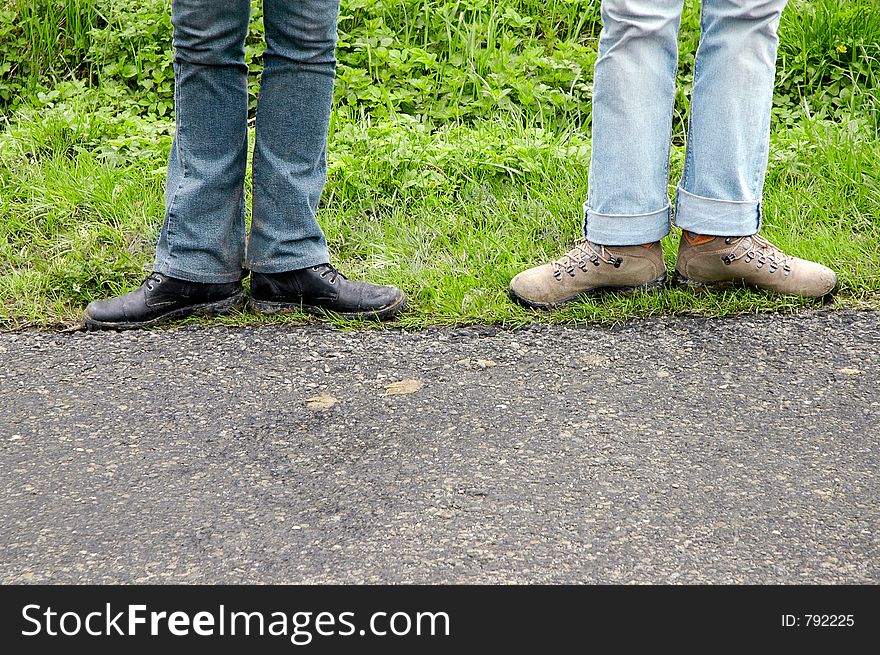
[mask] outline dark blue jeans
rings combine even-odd
[[[329,262],[325,236],[315,218],[326,175],[327,137],[336,64],[335,53],[338,0],[264,0],[265,40],[264,63],[256,121],[256,139],[253,157],[253,209],[250,236],[246,244],[244,184],[248,152],[247,123],[247,67],[244,60],[244,45],[250,18],[250,0],[174,0],[172,9],[175,85],[176,135],[171,149],[166,189],[166,215],[157,246],[155,270],[172,277],[198,282],[227,282],[241,279],[243,268],[271,274]]]

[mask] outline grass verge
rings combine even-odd
[[[793,311],[817,306],[815,301],[781,298],[742,289],[709,294],[677,289],[632,296],[609,294],[579,301],[557,312],[539,313],[518,307],[507,298],[507,281],[520,270],[558,255],[579,235],[581,201],[586,195],[589,143],[583,134],[522,127],[520,116],[431,129],[412,119],[398,118],[367,125],[336,121],[332,132],[330,174],[320,218],[330,241],[334,261],[350,276],[401,285],[410,295],[409,309],[395,324],[406,327],[479,323],[517,326],[536,320],[552,322],[619,322],[628,318],[680,314],[726,316],[742,313]],[[0,323],[4,327],[74,325],[87,301],[136,287],[150,268],[153,245],[161,223],[164,157],[168,146],[167,131],[158,130],[153,154],[115,161],[100,154],[93,143],[108,126],[69,128],[81,113],[47,113],[32,121],[23,120],[0,141]],[[812,117],[774,136],[765,197],[765,234],[790,253],[822,262],[840,272],[841,288],[834,307],[880,307],[880,182],[874,165],[880,158],[880,140],[861,124],[847,126]],[[674,266],[677,230],[663,242],[669,266]],[[239,313],[221,322],[238,324],[267,320]],[[673,150],[672,181],[679,176],[684,151]]]

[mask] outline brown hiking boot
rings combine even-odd
[[[645,290],[663,285],[666,279],[666,268],[660,243],[656,242],[649,245],[623,246],[602,246],[582,239],[567,253],[555,261],[523,271],[510,281],[510,293],[513,299],[529,308],[550,309],[583,296],[599,291],[624,290]]]
[[[740,237],[715,237],[704,235],[697,235],[684,231],[679,246],[675,275],[676,282],[689,286],[705,286],[718,289],[737,283],[744,284],[781,294],[808,297],[823,297],[833,292],[837,285],[837,275],[830,269],[820,264],[787,255],[759,234]]]

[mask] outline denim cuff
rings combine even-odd
[[[297,257],[290,256],[275,258],[267,262],[249,262],[248,269],[253,272],[268,274],[284,273],[295,270],[298,270],[330,262],[329,252],[325,249]]]
[[[183,270],[170,265],[161,265],[157,263],[153,266],[155,271],[162,274],[176,279],[199,283],[221,284],[235,282],[243,279],[246,271],[241,271],[220,274],[200,273],[195,273]]]
[[[679,186],[677,190],[675,224],[681,228],[699,234],[714,236],[746,236],[759,232],[761,225],[761,200],[736,201],[713,199],[700,196],[687,192]]]
[[[658,241],[665,237],[670,231],[670,205],[658,211],[644,214],[600,214],[593,211],[585,203],[584,208],[584,236],[594,243],[611,246],[620,246],[639,245]]]

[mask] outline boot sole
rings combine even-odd
[[[509,288],[509,294],[512,299],[519,304],[530,309],[543,310],[554,310],[582,298],[587,298],[610,293],[622,293],[626,295],[633,295],[637,293],[655,291],[666,286],[667,274],[663,273],[660,277],[646,284],[641,285],[607,286],[597,287],[574,295],[563,300],[552,303],[542,303],[528,300],[517,295],[513,289]]]
[[[720,281],[702,282],[693,280],[675,271],[672,276],[672,284],[676,286],[683,287],[699,291],[719,291],[736,286],[732,280],[724,281]],[[742,284],[739,286],[748,286]]]
[[[174,320],[185,318],[192,315],[217,315],[226,313],[232,310],[244,306],[246,299],[246,294],[243,290],[234,295],[222,300],[180,308],[166,313],[154,319],[142,322],[105,322],[96,320],[85,314],[83,318],[83,325],[86,330],[118,330],[139,329],[153,327]]]
[[[299,302],[293,303],[257,300],[252,297],[249,300],[249,308],[255,312],[267,315],[303,312],[313,315],[332,318],[380,320],[386,320],[393,317],[406,307],[406,295],[402,291],[400,296],[393,304],[378,310],[369,310],[358,312],[340,312],[319,306],[306,304]]]
[[[769,294],[826,300],[830,298],[838,291],[840,284],[838,280],[830,291],[822,295],[816,296],[807,296],[795,293],[787,294],[780,292],[759,287],[740,280],[734,280],[702,282],[690,279],[675,270],[672,277],[672,284],[698,292],[707,291],[722,291],[731,288],[745,288],[753,290],[762,291]]]

